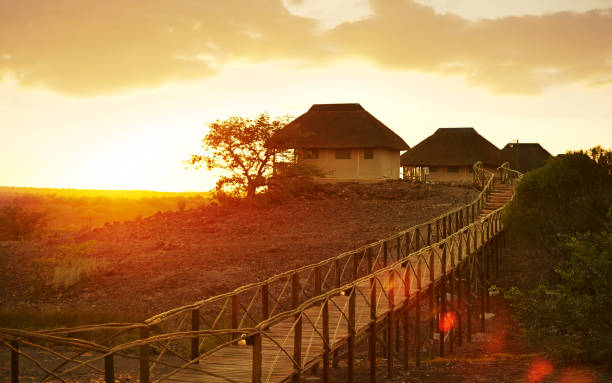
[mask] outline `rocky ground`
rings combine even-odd
[[[10,310],[45,309],[135,312],[147,316],[209,296],[229,291],[241,285],[266,278],[274,274],[319,261],[376,240],[429,219],[473,199],[477,194],[473,189],[440,185],[423,185],[404,182],[388,182],[377,184],[342,184],[319,186],[312,195],[279,201],[237,202],[220,206],[216,204],[180,212],[159,213],[140,220],[111,224],[74,235],[19,242],[0,241],[0,306]],[[94,241],[92,256],[103,261],[106,267],[67,289],[47,287],[42,280],[51,276],[35,270],[36,264],[33,260],[51,256],[62,244]]]
[[[73,235],[18,242],[0,242],[0,306],[5,312],[46,309],[76,311],[135,312],[145,316],[229,290],[249,282],[260,280],[282,271],[321,260],[380,238],[436,216],[475,197],[477,192],[470,189],[440,185],[417,185],[399,182],[374,185],[335,185],[320,187],[312,196],[276,202],[239,203],[220,206],[214,205],[182,212],[160,213],[141,220],[113,224]],[[486,333],[475,332],[472,340],[445,357],[425,360],[419,368],[410,359],[407,370],[401,360],[396,361],[393,377],[386,376],[386,359],[378,358],[377,382],[435,383],[440,382],[559,383],[581,383],[612,382],[612,376],[591,366],[559,366],[528,347],[507,303],[499,295],[491,298],[491,313]],[[47,288],[42,281],[31,279],[35,272],[32,261],[53,253],[60,245],[95,241],[92,255],[107,262],[105,268],[68,289]],[[515,262],[514,255],[526,253],[510,244],[504,255],[505,259],[500,286],[510,285],[514,279],[524,277],[520,259]],[[370,382],[366,343],[358,346],[356,383]],[[332,370],[332,382],[346,382],[346,361],[341,361],[339,367]],[[8,378],[8,353],[4,350],[0,351],[1,378]]]

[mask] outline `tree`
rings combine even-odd
[[[205,151],[201,154],[194,154],[184,164],[198,168],[204,165],[209,169],[220,169],[225,171],[226,175],[221,176],[216,185],[217,192],[229,189],[235,192],[246,192],[248,198],[253,197],[259,187],[266,186],[266,181],[272,172],[273,159],[275,155],[282,155],[278,150],[265,147],[265,142],[276,132],[284,127],[289,119],[288,116],[271,120],[267,113],[262,113],[254,119],[236,116],[223,120],[219,120],[208,124],[209,131],[202,141],[202,147]]]
[[[612,202],[612,176],[607,169],[605,160],[609,151],[599,149],[597,158],[604,158],[599,163],[584,152],[569,153],[552,158],[544,167],[529,172],[523,176],[517,187],[515,196],[505,214],[506,229],[515,237],[526,240],[533,244],[537,244],[550,252],[554,250],[562,234],[571,235],[588,231],[597,231],[602,228],[607,208]]]

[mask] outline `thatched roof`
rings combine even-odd
[[[468,127],[464,128],[439,128],[435,133],[424,140],[405,153],[401,157],[401,166],[470,166],[479,161],[486,165],[499,166],[502,162],[500,156],[500,150],[494,145],[476,132],[475,128]]]
[[[511,168],[522,172],[526,172],[530,170],[544,166],[546,162],[552,155],[538,143],[508,143],[502,150],[502,160],[505,162],[509,162]]]
[[[285,149],[342,148],[390,148],[398,150],[405,150],[409,147],[402,138],[369,113],[358,103],[350,104],[314,104],[308,111],[291,122],[283,129],[279,131],[269,139],[266,145],[271,148]]]

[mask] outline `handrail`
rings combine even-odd
[[[476,251],[477,243],[482,247],[485,243],[485,231],[492,235],[501,231],[501,207],[478,220],[477,216],[482,212],[493,187],[494,174],[476,163],[474,169],[481,181],[482,190],[473,201],[430,220],[383,239],[314,264],[305,266],[273,276],[263,281],[242,286],[230,292],[202,300],[155,315],[141,323],[114,323],[28,332],[23,330],[0,329],[0,343],[11,349],[11,354],[27,356],[15,346],[20,342],[54,354],[58,354],[43,344],[49,343],[72,347],[99,354],[86,360],[81,360],[82,351],[73,357],[63,357],[66,363],[75,363],[79,366],[85,365],[98,372],[91,363],[102,358],[106,360],[114,356],[141,359],[141,375],[145,370],[146,376],[157,366],[164,366],[178,370],[192,369],[194,363],[205,358],[228,345],[244,341],[245,336],[263,336],[266,328],[292,317],[300,317],[306,309],[327,301],[369,279],[381,279],[392,271],[402,269],[404,274],[411,268],[415,274],[414,263],[423,262],[428,265],[425,255],[440,257],[440,250],[452,252],[472,241]],[[184,360],[187,364],[179,366],[170,364],[162,358],[165,354]],[[96,334],[104,339],[102,343],[77,338],[83,333]],[[221,304],[222,308],[216,310],[208,323],[205,309],[214,304]],[[177,343],[191,342],[191,357],[184,355]],[[274,296],[269,292],[272,285],[284,281],[280,295]],[[268,296],[274,298],[281,307],[278,311],[269,310]],[[255,318],[252,306],[262,303],[262,316]],[[314,280],[314,290],[310,296],[304,285],[310,279]],[[147,350],[152,347],[160,351],[155,359],[150,358]],[[292,299],[289,307],[282,306],[283,298]],[[127,351],[134,348],[140,349],[140,357]],[[508,173],[508,180],[513,173],[501,166],[498,171]],[[253,293],[247,305],[241,297]],[[50,376],[56,376],[56,372],[40,368]],[[331,283],[329,274],[333,272],[337,278]],[[226,313],[231,313],[231,322],[224,319]],[[437,276],[428,282],[434,284],[439,281]],[[75,368],[62,370],[63,375],[71,371]],[[291,297],[282,295],[291,289]],[[209,325],[209,329],[202,329],[201,325]],[[237,312],[243,313],[241,318],[237,316]],[[327,274],[322,275],[326,266]],[[255,301],[260,296],[262,301]]]

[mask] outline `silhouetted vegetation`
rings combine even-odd
[[[612,177],[604,160],[601,165],[582,151],[558,156],[551,159],[545,167],[534,170],[524,175],[517,188],[515,197],[509,206],[506,217],[507,229],[513,237],[527,240],[553,253],[561,235],[571,235],[588,231],[598,231],[603,227],[605,214],[612,201]],[[609,158],[605,155],[598,158]]]
[[[211,196],[209,193],[180,193],[137,191],[78,190],[64,189],[45,189],[0,187],[0,240],[18,240],[39,236],[45,231],[52,233],[75,231],[102,226],[108,222],[132,220],[152,215],[159,211],[186,210],[207,204]]]
[[[259,188],[266,186],[267,178],[272,174],[273,157],[283,155],[278,150],[265,147],[265,143],[274,133],[283,128],[288,120],[288,117],[271,120],[267,113],[263,113],[254,119],[239,117],[231,117],[225,120],[218,120],[207,125],[210,129],[202,141],[203,154],[194,154],[184,163],[188,166],[193,166],[197,168],[204,165],[209,169],[221,169],[226,173],[219,178],[216,186],[217,192],[229,192],[235,194],[245,193],[249,197],[253,197]]]
[[[23,203],[18,199],[14,199],[11,203],[0,207],[0,240],[18,240],[27,238],[35,235],[41,232],[43,228],[47,225],[48,219],[48,215],[43,211],[34,211],[25,208]]]
[[[298,196],[311,195],[315,193],[317,185],[313,177],[324,177],[325,175],[322,169],[312,164],[296,163],[290,162],[288,163],[276,164],[278,165],[274,175],[267,181],[268,187],[267,196],[272,200],[281,200]]]
[[[541,284],[534,288],[527,283],[522,286],[514,287],[506,292],[523,324],[529,340],[547,351],[556,359],[568,362],[581,361],[612,364],[612,260],[612,191],[611,152],[598,147],[585,152],[570,153],[551,159],[545,167],[526,174],[518,185],[516,196],[509,209],[506,222],[510,234],[527,247],[535,247],[542,259],[530,261],[532,265],[538,264],[540,269],[532,271],[546,276]],[[541,269],[542,265],[551,270]]]
[[[82,279],[88,277],[103,268],[108,264],[104,259],[96,258],[91,255],[95,241],[88,241],[77,243],[70,243],[57,246],[54,252],[49,256],[37,258],[33,260],[32,288],[42,288],[53,287],[57,289],[66,289],[77,283]]]

